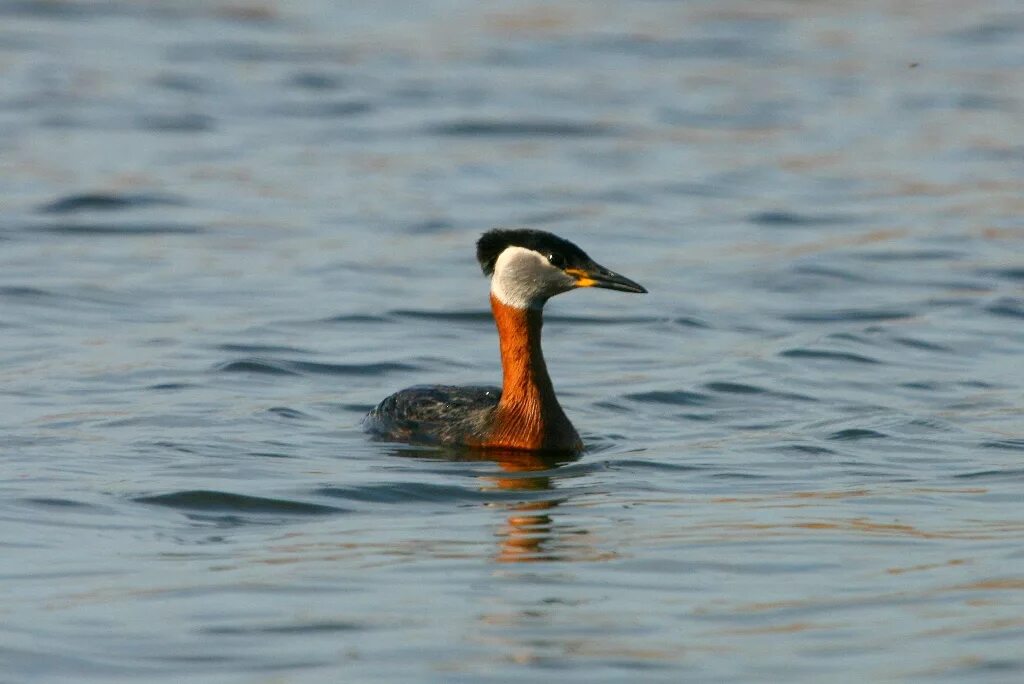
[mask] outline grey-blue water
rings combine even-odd
[[[1016,0],[967,3],[751,2],[430,2],[2,0],[0,23],[0,679],[5,682],[898,681],[1015,682],[1024,679],[1024,12]],[[387,393],[418,383],[498,383],[497,343],[472,242],[493,225],[529,225],[558,233],[651,290],[648,296],[583,290],[549,304],[544,349],[562,404],[590,447],[578,460],[480,460],[367,440],[358,420]]]

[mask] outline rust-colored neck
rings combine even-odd
[[[581,446],[579,438],[557,401],[541,350],[542,311],[538,309],[522,309],[508,306],[492,295],[491,304],[499,335],[503,378],[502,396],[496,411],[492,431],[484,446],[526,449],[578,450]]]

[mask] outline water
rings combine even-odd
[[[956,4],[568,2],[564,3],[86,2],[10,0],[0,5],[0,362],[2,453],[0,659],[4,681],[320,682],[325,681],[1019,681],[1024,675],[1024,220],[1024,13],[1015,1]],[[552,301],[544,333],[548,362],[563,404],[590,448],[571,463],[523,457],[495,462],[371,442],[358,430],[360,416],[387,393],[415,383],[496,383],[498,350],[471,244],[486,227],[517,224],[545,228],[576,241],[598,261],[648,286],[649,296],[579,291]]]

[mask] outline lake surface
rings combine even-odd
[[[1024,679],[1024,14],[1020,3],[498,2],[168,2],[8,0],[0,5],[0,675],[3,682],[898,681],[1015,682]],[[599,262],[648,286],[649,296],[584,290],[549,304],[544,348],[561,402],[590,448],[571,462],[524,456],[490,461],[368,440],[359,419],[386,394],[414,383],[498,383],[497,343],[472,245],[485,228],[528,224],[574,240]]]

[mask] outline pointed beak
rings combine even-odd
[[[628,278],[594,263],[585,269],[569,268],[564,271],[575,279],[577,287],[595,287],[633,293],[648,293],[644,287]]]

